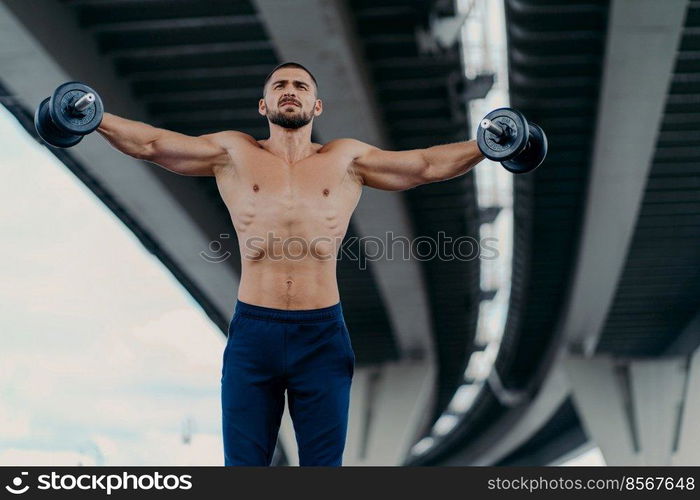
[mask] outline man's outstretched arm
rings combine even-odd
[[[224,144],[225,138],[234,132],[223,132],[195,137],[151,126],[145,123],[126,119],[106,112],[97,131],[116,149],[135,158],[155,163],[166,169],[181,175],[198,176],[213,176],[215,167],[228,165],[232,160]]]
[[[467,172],[484,158],[475,141],[467,141],[430,147],[428,148],[403,151],[386,151],[348,138],[354,152],[353,166],[365,185],[379,189],[388,190],[403,190],[427,183],[445,180],[461,175]]]

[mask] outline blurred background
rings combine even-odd
[[[108,112],[192,135],[232,129],[267,138],[267,121],[256,112],[264,78],[279,61],[304,63],[317,77],[325,111],[313,124],[316,143],[350,136],[393,151],[473,139],[479,120],[494,107],[514,106],[546,131],[550,149],[544,164],[532,174],[514,176],[488,160],[458,178],[401,192],[384,192],[366,188],[349,227],[348,238],[384,237],[389,232],[418,242],[469,237],[480,243],[468,258],[386,258],[360,243],[358,259],[341,258],[337,264],[341,298],[356,357],[344,465],[700,465],[700,119],[700,0],[157,0],[0,0],[0,231],[0,465],[222,465],[220,382],[223,348],[236,297],[240,267],[236,235],[213,178],[183,177],[121,154],[95,133],[70,150],[49,149],[35,136],[33,109],[63,81],[80,80],[98,90]],[[298,465],[292,422],[285,411],[273,465]]]

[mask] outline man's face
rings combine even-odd
[[[311,122],[314,116],[320,115],[322,111],[322,102],[316,96],[316,88],[309,74],[300,68],[281,68],[272,75],[264,90],[264,98],[259,101],[259,113],[267,118],[272,123],[288,129],[298,129]]]

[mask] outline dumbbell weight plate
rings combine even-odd
[[[68,82],[59,86],[50,98],[49,107],[49,113],[57,129],[69,134],[85,135],[91,133],[100,125],[103,115],[103,106],[99,95],[92,89],[86,85],[78,82]],[[91,93],[95,95],[95,101],[79,113],[75,113],[70,109],[73,104],[87,93]]]
[[[526,147],[521,154],[511,160],[502,162],[502,165],[509,171],[515,174],[518,174],[530,172],[537,168],[543,161],[547,153],[548,148],[548,144],[546,136],[541,128],[533,122],[529,122],[529,127],[530,139]]]
[[[49,113],[49,104],[50,98],[46,98],[40,104],[35,113],[34,121],[35,127],[41,138],[47,143],[55,147],[66,148],[73,146],[80,142],[84,136],[69,134],[57,129],[51,119]]]
[[[506,128],[511,135],[505,140],[499,142],[499,138],[496,135],[480,126],[477,131],[477,140],[480,149],[490,160],[501,162],[509,160],[520,154],[527,144],[527,139],[529,134],[528,123],[524,116],[519,112],[510,108],[500,108],[492,111],[484,117],[502,128]]]

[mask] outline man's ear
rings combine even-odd
[[[260,115],[265,116],[266,116],[266,107],[265,103],[264,98],[260,98],[259,102],[258,111]]]
[[[317,99],[314,108],[314,116],[318,116],[322,114],[323,110],[323,103],[321,99]]]

